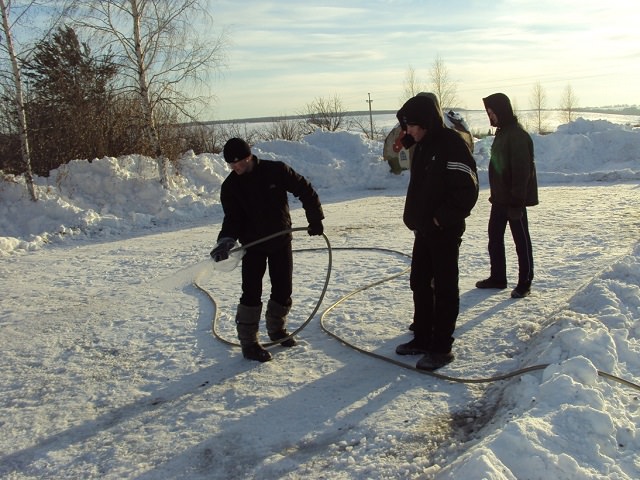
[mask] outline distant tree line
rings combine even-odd
[[[219,152],[227,139],[233,136],[242,136],[251,144],[261,140],[282,139],[296,141],[316,130],[357,129],[367,136],[380,138],[384,133],[374,125],[372,118],[348,117],[339,95],[317,97],[304,107],[297,118],[276,119],[259,130],[249,131],[246,124],[205,124],[197,122],[193,107],[208,104],[208,98],[197,96],[198,88],[184,88],[204,81],[205,73],[223,66],[224,35],[214,43],[201,40],[193,26],[193,18],[199,18],[198,30],[203,31],[202,18],[209,17],[206,0],[68,0],[52,3],[33,1],[23,3],[0,0],[3,24],[0,33],[0,169],[6,174],[25,174],[32,199],[37,200],[31,174],[47,176],[50,171],[71,160],[138,154],[147,155],[157,160],[161,181],[166,187],[170,182],[167,165],[189,149],[196,153]],[[52,18],[49,30],[43,32],[42,37],[31,44],[15,42],[16,26],[23,22],[29,26],[28,13],[41,14],[45,7]],[[434,65],[434,87],[443,98],[453,100],[455,94],[442,61],[438,59]]]
[[[73,159],[89,159],[133,153],[149,155],[157,160],[161,182],[168,187],[168,162],[175,159],[185,140],[180,123],[195,117],[194,108],[207,103],[208,96],[200,93],[205,91],[207,75],[222,66],[225,36],[202,38],[202,32],[211,33],[205,26],[211,18],[206,0],[62,0],[58,2],[0,0],[2,19],[0,34],[0,168],[6,173],[24,173],[33,200],[37,200],[31,174],[47,175],[50,170]],[[31,39],[40,31],[43,37],[32,43],[19,38],[19,31]],[[49,30],[42,29],[44,19],[50,19]],[[87,39],[81,42],[78,32],[82,32]]]
[[[122,67],[110,53],[100,55],[93,53],[87,42],[81,42],[73,27],[65,26],[59,28],[36,44],[29,59],[21,64],[21,72],[26,88],[25,110],[29,125],[30,161],[33,174],[47,176],[50,171],[74,159],[91,159],[136,153],[156,157],[160,154],[146,132],[148,123],[137,94],[122,88]],[[244,124],[206,124],[193,121],[175,106],[163,104],[153,112],[161,152],[174,161],[186,151],[218,153],[227,139],[233,136],[245,137],[250,144],[262,140],[282,139],[296,141],[319,128],[332,131],[347,127],[345,120],[346,114],[341,99],[336,95],[327,98],[319,97],[304,107],[303,112],[295,119],[274,119],[268,126],[250,132]],[[20,150],[19,126],[13,121],[17,118],[16,105],[10,89],[3,89],[0,99],[0,169],[7,173],[22,174],[25,169]]]
[[[10,76],[8,71],[0,72],[0,160],[0,168],[4,173],[46,176],[61,165],[75,159],[91,159],[129,154],[141,154],[157,158],[160,170],[166,172],[165,162],[176,160],[186,151],[219,153],[227,139],[233,136],[245,137],[251,143],[261,140],[282,139],[296,141],[319,128],[332,131],[346,127],[343,103],[337,95],[317,98],[306,106],[297,119],[277,119],[259,131],[248,131],[246,125],[229,124],[217,125],[198,123],[188,111],[194,100],[177,93],[176,78],[186,75],[183,70],[196,67],[183,65],[184,59],[166,53],[162,61],[164,72],[172,72],[164,83],[158,80],[159,67],[152,71],[150,59],[136,56],[142,50],[156,50],[160,47],[150,44],[141,49],[135,36],[129,41],[122,37],[111,45],[123,42],[128,47],[101,48],[94,53],[88,42],[80,39],[76,29],[66,24],[52,29],[23,56],[15,55],[18,75]],[[110,33],[105,25],[113,24],[114,11],[107,9],[115,5],[115,1],[91,2],[92,26],[101,25],[99,37],[92,37],[94,42]],[[16,101],[16,84],[20,85],[22,102]],[[128,13],[134,18],[141,13],[132,8]],[[82,30],[90,31],[85,15]],[[132,6],[147,4],[133,0],[127,5]]]
[[[0,31],[0,170],[6,174],[24,174],[32,197],[36,201],[32,175],[47,176],[50,171],[72,160],[136,154],[147,155],[157,160],[161,182],[169,186],[168,164],[190,150],[197,153],[218,153],[228,138],[239,135],[252,144],[258,141],[280,139],[296,141],[317,129],[332,131],[343,129],[357,130],[367,137],[384,138],[385,132],[375,126],[371,115],[359,117],[347,114],[339,96],[317,97],[293,117],[277,118],[257,129],[250,129],[246,123],[198,122],[196,107],[208,105],[210,97],[199,93],[197,86],[205,84],[206,74],[223,66],[225,42],[224,33],[214,41],[200,38],[194,29],[193,18],[199,18],[198,30],[203,31],[203,21],[209,17],[206,0],[67,0],[59,2],[30,1],[22,3],[0,0],[3,27]],[[21,48],[14,40],[15,28],[30,10],[54,12],[57,5],[65,6],[52,16],[51,28],[38,40]],[[454,108],[457,101],[456,88],[442,59],[437,56],[430,70],[431,83],[428,89],[436,94],[443,108]],[[537,114],[537,131],[544,131],[545,94],[538,83],[531,99]],[[403,101],[426,89],[419,83],[414,68],[408,68]],[[561,106],[569,122],[576,109],[576,97],[568,85]]]

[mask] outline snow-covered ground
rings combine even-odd
[[[318,311],[298,334],[299,347],[273,347],[274,360],[263,364],[245,361],[235,345],[234,315],[240,288],[238,271],[217,271],[207,257],[220,227],[219,185],[229,171],[219,155],[184,156],[170,191],[161,188],[153,161],[135,156],[70,162],[47,178],[36,178],[39,202],[30,202],[22,178],[4,178],[0,185],[0,284],[2,288],[0,384],[0,478],[200,479],[376,479],[399,478],[478,479],[640,479],[640,213],[640,131],[605,121],[578,120],[550,135],[534,137],[542,203],[529,211],[536,266],[532,296],[512,301],[508,291],[490,292],[474,289],[474,282],[488,274],[486,227],[489,212],[486,171],[491,137],[476,143],[482,188],[480,199],[469,220],[461,251],[461,309],[454,347],[456,360],[432,376],[411,369],[417,359],[394,355],[395,346],[408,340],[412,310],[407,271],[413,238],[401,219],[408,174],[394,175],[380,158],[382,145],[350,133],[315,133],[299,143],[279,141],[257,144],[255,154],[288,162],[317,186],[326,212],[325,231],[331,251],[322,238],[295,233],[294,307],[290,316],[290,330],[303,326],[322,297]],[[306,226],[298,201],[292,198],[294,227]],[[507,237],[511,279],[515,283],[515,253]],[[328,267],[331,275],[326,293],[323,288]],[[214,317],[219,339],[211,333]]]

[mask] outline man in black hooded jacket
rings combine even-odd
[[[224,217],[216,246],[210,253],[215,262],[227,259],[237,239],[244,245],[291,228],[291,220],[288,199],[288,192],[301,200],[309,224],[308,235],[323,235],[323,212],[317,192],[308,181],[283,162],[260,159],[252,153],[248,144],[240,138],[230,138],[223,147],[223,156],[232,171],[222,184],[220,196]],[[293,261],[291,241],[293,236],[289,233],[271,239],[247,249],[242,261],[242,293],[236,315],[236,324],[243,355],[247,359],[263,362],[271,360],[272,356],[258,341],[258,332],[262,306],[262,284],[267,265],[271,282],[271,291],[266,311],[266,325],[269,338],[274,341],[282,340],[281,345],[287,347],[297,345],[286,329],[286,319],[291,307]]]
[[[434,370],[445,365],[453,360],[452,345],[454,341],[453,335],[459,311],[459,271],[458,266],[459,248],[465,228],[465,218],[469,215],[478,198],[478,182],[475,161],[462,137],[455,131],[445,127],[439,108],[429,96],[419,95],[408,100],[396,114],[403,129],[407,132],[403,140],[407,149],[413,141],[416,145],[413,156],[403,218],[405,225],[415,233],[410,276],[410,286],[413,293],[414,309],[413,325],[414,339],[397,347],[395,352],[401,355],[424,354],[415,367],[426,370]]]
[[[518,283],[511,293],[511,298],[522,298],[529,295],[534,274],[533,251],[528,225],[527,206],[538,205],[538,194],[533,142],[530,136],[519,123],[513,111],[509,98],[504,93],[495,93],[483,99],[486,111],[492,126],[497,128],[491,151],[489,167],[490,195],[491,209],[488,227],[488,248],[490,259],[490,276],[476,283],[476,288],[490,288],[503,289],[507,287],[507,279],[504,234],[508,222],[515,245],[519,269]]]

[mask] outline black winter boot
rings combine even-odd
[[[254,306],[253,307],[239,304],[237,308],[236,320],[236,324],[238,336],[241,345],[244,358],[251,360],[256,360],[261,362],[265,362],[272,359],[271,354],[261,346],[258,340],[258,335],[259,323],[262,309],[262,305]]]
[[[446,365],[454,360],[454,354],[451,352],[444,353],[432,352],[428,352],[416,363],[416,368],[420,370],[433,371],[438,369]]]
[[[489,278],[476,282],[476,288],[483,289],[504,289],[507,287],[507,283],[506,279],[495,279],[489,276]]]
[[[530,295],[531,282],[526,282],[528,283],[518,283],[518,285],[512,290],[511,294],[511,298],[524,298]]]
[[[406,343],[398,345],[395,352],[399,355],[413,355],[424,354],[428,353],[430,345],[428,341],[416,338]]]
[[[289,334],[286,329],[286,322],[290,307],[281,305],[273,300],[269,300],[267,304],[266,319],[267,332],[272,341],[277,341],[287,337]],[[279,344],[285,347],[292,347],[298,344],[293,337],[287,339]]]
[[[290,335],[286,330],[282,330],[268,335],[271,340],[276,342]],[[298,344],[297,343],[296,340],[292,337],[280,342],[280,345],[287,347],[292,347]]]
[[[273,358],[269,351],[265,350],[259,343],[256,343],[251,345],[242,347],[242,352],[245,359],[258,361],[263,362],[269,361]]]

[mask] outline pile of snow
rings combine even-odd
[[[453,479],[578,478],[592,479],[609,478],[631,479],[640,474],[640,467],[631,452],[640,447],[638,410],[640,403],[638,388],[619,389],[614,383],[636,378],[640,346],[640,244],[636,244],[632,253],[608,268],[572,297],[567,308],[553,318],[553,322],[534,339],[523,361],[526,365],[549,364],[541,375],[526,375],[506,388],[503,394],[503,408],[479,441],[440,474],[439,478]],[[616,375],[619,380],[603,382],[601,376]]]
[[[172,173],[172,186],[167,190],[160,184],[156,162],[152,159],[136,155],[122,157],[72,161],[51,172],[49,177],[34,177],[38,202],[29,201],[23,177],[5,176],[0,184],[0,252],[6,253],[16,250],[34,250],[46,243],[77,234],[94,235],[116,235],[120,232],[146,228],[171,227],[220,216],[219,189],[229,170],[220,154],[191,154],[180,159]],[[363,135],[349,132],[318,132],[305,136],[302,142],[277,141],[261,142],[254,146],[254,153],[263,158],[285,161],[311,181],[324,197],[347,192],[394,188],[407,182],[408,174],[392,175],[382,157],[382,142],[367,140]],[[534,135],[537,168],[541,184],[610,180],[636,180],[640,178],[640,164],[637,153],[640,149],[640,133],[628,127],[601,120],[593,121],[579,120],[560,127],[556,133],[544,136]],[[475,157],[480,171],[486,173],[492,136],[476,142]],[[486,175],[481,175],[481,186],[487,186]]]

